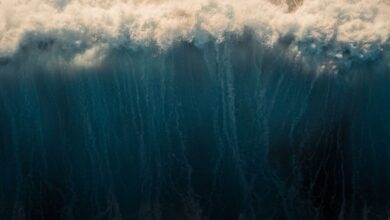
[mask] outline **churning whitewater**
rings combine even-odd
[[[388,220],[390,215],[390,2],[386,0],[246,0],[132,0],[0,0],[0,220],[129,220],[269,220]]]
[[[162,49],[166,49],[178,42],[191,42],[200,47],[211,40],[221,42],[226,38],[226,34],[242,35],[246,29],[252,30],[262,44],[271,47],[283,41],[289,45],[285,52],[293,56],[313,59],[320,64],[333,64],[355,60],[375,60],[389,43],[390,29],[390,3],[385,0],[364,1],[360,0],[334,0],[294,1],[286,2],[266,0],[233,1],[213,0],[215,1],[204,0],[197,1],[187,0],[135,1],[121,0],[108,1],[72,0],[1,0],[0,5],[0,56],[11,56],[24,45],[39,41],[50,41],[59,47],[57,49],[71,57],[70,63],[76,65],[91,65],[90,59],[100,58],[105,55],[107,49],[122,47],[143,47],[154,43]],[[319,68],[325,68],[319,64]]]

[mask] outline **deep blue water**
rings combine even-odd
[[[240,38],[234,37],[221,43],[209,43],[201,47],[188,43],[180,43],[164,52],[152,46],[133,49],[124,46],[111,49],[101,65],[87,68],[72,68],[61,65],[61,53],[54,48],[55,42],[33,42],[23,47],[11,58],[1,58],[0,66],[0,219],[92,220],[107,219],[175,220],[194,219],[224,220],[235,219],[287,219],[291,220],[334,219],[388,219],[390,215],[390,71],[387,49],[374,60],[354,61],[340,69],[338,74],[329,73],[315,74],[313,63],[308,65],[285,56],[282,44],[267,49],[249,35]]]

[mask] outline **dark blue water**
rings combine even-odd
[[[390,68],[386,50],[374,60],[352,62],[347,66],[341,67],[338,74],[329,73],[315,74],[315,64],[289,59],[285,54],[283,41],[279,46],[265,48],[249,34],[243,37],[233,37],[222,43],[209,43],[201,47],[188,43],[179,43],[164,52],[152,46],[133,49],[124,46],[110,49],[101,65],[85,68],[73,68],[62,64],[66,58],[56,46],[56,41],[33,42],[20,48],[13,57],[0,59],[0,219],[93,220],[106,219],[177,220],[192,219],[226,220],[273,219],[288,220],[321,219],[351,219],[355,220],[388,219],[390,215]]]

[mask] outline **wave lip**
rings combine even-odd
[[[36,33],[42,34],[64,42],[68,45],[72,45],[78,42],[86,42],[86,44],[116,46],[129,44],[135,47],[155,44],[164,50],[179,41],[193,42],[200,47],[211,40],[224,41],[227,33],[231,33],[241,35],[247,28],[255,32],[259,41],[268,46],[273,47],[286,37],[293,39],[287,48],[296,56],[319,57],[319,60],[326,59],[338,60],[346,54],[351,55],[356,59],[366,60],[371,58],[382,51],[384,46],[389,44],[390,28],[390,5],[383,0],[365,1],[351,1],[321,0],[305,1],[293,11],[289,10],[292,3],[276,4],[268,0],[249,0],[244,3],[236,0],[227,2],[222,0],[209,1],[205,0],[195,1],[188,0],[178,1],[174,0],[158,1],[125,1],[121,0],[111,1],[73,0],[75,1],[53,0],[16,1],[7,0],[0,2],[0,55],[5,56],[14,54],[26,38],[32,36]]]

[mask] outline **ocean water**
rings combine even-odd
[[[0,219],[79,220],[122,220],[129,219],[152,220],[243,220],[268,219],[309,220],[316,219],[387,220],[390,216],[390,7],[387,1],[277,1],[255,0],[244,1],[171,1],[3,0],[0,4]]]

